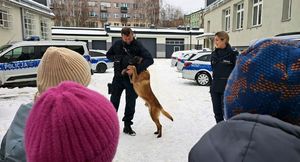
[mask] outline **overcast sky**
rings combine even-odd
[[[205,2],[205,0],[164,0],[165,2],[177,7],[180,7],[182,10],[184,14],[188,14],[192,12],[196,11],[202,8],[204,8]]]

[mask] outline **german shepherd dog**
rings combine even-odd
[[[157,99],[152,90],[150,84],[150,74],[148,70],[141,72],[138,76],[137,72],[136,67],[132,65],[127,66],[127,70],[132,70],[133,74],[129,77],[134,89],[138,96],[142,98],[146,103],[144,104],[149,108],[149,112],[152,119],[156,125],[157,129],[157,131],[153,134],[158,134],[157,138],[160,138],[162,135],[162,125],[161,125],[159,120],[160,112],[168,118],[173,121],[172,117],[169,113],[165,111]]]

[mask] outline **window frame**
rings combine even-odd
[[[263,0],[252,0],[253,3],[252,8],[252,18],[251,23],[252,27],[262,26],[260,25],[262,25],[262,21],[263,5]],[[254,13],[256,6],[257,8],[256,17],[255,16],[255,11]],[[254,22],[255,18],[256,18],[256,22]],[[256,3],[254,2],[257,1]],[[259,21],[260,19],[260,23]],[[257,24],[254,24],[255,23]]]
[[[230,16],[231,16],[230,12],[230,8],[228,8],[224,10],[224,31],[229,32],[230,30],[230,26],[231,28],[230,23]]]
[[[282,15],[282,21],[285,22],[283,21],[287,21],[291,20],[291,16],[292,12],[291,13],[292,7],[292,0],[283,0],[283,4]],[[286,7],[285,9],[286,5],[285,3],[289,3],[287,5],[287,9]],[[288,13],[285,13],[286,12]],[[286,16],[288,17],[285,17]]]
[[[244,27],[244,13],[245,11],[244,6],[244,2],[239,2],[241,3],[236,4],[236,30],[242,30]],[[240,9],[239,7],[240,5]]]
[[[23,17],[24,19],[24,24],[25,34],[25,38],[35,35],[35,23],[34,14],[28,11],[25,11],[25,13]]]

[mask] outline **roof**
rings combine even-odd
[[[18,45],[22,46],[33,45],[81,45],[86,44],[86,42],[78,41],[20,41],[18,42],[13,42],[8,44],[13,45]]]
[[[48,7],[36,2],[32,0],[7,0],[13,4],[21,7],[24,8],[35,11],[36,12],[46,15],[50,17],[54,17],[55,16],[51,9]]]
[[[211,38],[215,36],[215,33],[204,33],[195,37],[197,38],[195,39],[200,39]]]
[[[84,36],[88,35],[89,36],[107,36],[107,32],[103,30],[97,29],[98,28],[93,29],[75,28],[71,29],[73,28],[68,29],[66,28],[59,29],[55,28],[52,28],[52,35],[77,35],[77,36],[79,35]]]
[[[151,33],[160,34],[190,34],[190,33],[194,35],[195,34],[200,34],[204,32],[204,29],[196,30],[187,30],[171,29],[166,28],[162,29],[157,29],[141,28],[131,28],[135,33],[140,34],[153,34]],[[108,27],[110,28],[108,32],[117,32],[119,33],[121,31],[122,27]]]

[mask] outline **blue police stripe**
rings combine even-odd
[[[211,65],[205,64],[191,64],[190,66],[186,67],[183,68],[186,70],[199,70],[204,69],[210,71],[212,71]]]
[[[18,69],[33,68],[37,67],[40,61],[41,60],[31,60],[29,61],[19,61],[8,63],[0,63],[0,71],[14,70]]]
[[[98,62],[102,61],[106,63],[112,62],[112,61],[106,58],[91,58],[91,63],[94,64],[98,63]]]

